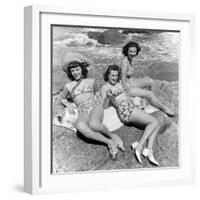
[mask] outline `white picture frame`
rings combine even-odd
[[[25,83],[24,87],[25,97],[24,158],[24,188],[25,192],[33,194],[61,192],[84,191],[106,189],[111,189],[130,188],[144,186],[148,186],[169,185],[194,183],[194,132],[190,132],[189,122],[192,122],[192,110],[189,108],[193,101],[188,93],[192,86],[191,74],[194,67],[193,59],[194,39],[194,15],[163,13],[139,12],[125,10],[116,11],[114,10],[88,10],[76,8],[68,8],[52,6],[30,6],[25,8],[25,16],[24,20],[25,28],[25,54],[24,67]],[[44,37],[50,37],[49,28],[51,24],[60,24],[94,26],[111,26],[122,27],[120,26],[130,27],[134,24],[140,24],[140,28],[151,28],[177,30],[181,30],[180,61],[180,116],[180,130],[181,134],[180,147],[180,167],[174,169],[146,170],[135,170],[112,172],[96,172],[56,175],[51,175],[51,162],[50,147],[51,143],[50,134],[50,127],[49,125],[51,116],[50,109],[50,60],[45,58],[50,58],[50,38],[43,40]]]

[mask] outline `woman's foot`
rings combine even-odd
[[[134,142],[131,146],[135,153],[135,155],[139,163],[142,163],[141,157],[142,147],[139,143],[140,142]]]
[[[125,150],[123,143],[123,142],[119,136],[115,134],[113,134],[112,137],[112,139],[117,147],[122,151],[124,152]]]
[[[112,142],[108,144],[108,147],[110,154],[112,160],[116,160],[117,159],[117,155],[118,151],[117,146],[113,143],[115,142]]]
[[[170,117],[174,117],[175,113],[176,112],[173,112],[170,108],[166,107],[163,109],[162,110]]]
[[[159,164],[155,159],[153,154],[153,150],[146,148],[143,150],[143,153],[144,157],[147,157],[149,161],[153,164],[157,166],[159,166]]]

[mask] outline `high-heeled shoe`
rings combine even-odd
[[[113,144],[111,143],[107,145],[109,146],[108,147],[110,154],[112,160],[116,160],[117,158],[118,149],[117,148],[114,144],[113,142]]]
[[[114,142],[119,149],[124,152],[125,150],[123,143],[123,142],[119,136],[115,134],[114,133],[112,137],[114,141]]]
[[[135,142],[130,146],[133,148],[131,149],[135,151],[135,155],[139,163],[142,163],[142,161],[141,157],[142,147],[139,143],[140,142]]]
[[[147,157],[149,161],[153,164],[157,166],[159,166],[159,164],[155,159],[153,154],[153,150],[146,148],[143,150],[143,153],[144,157]]]

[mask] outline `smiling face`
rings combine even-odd
[[[80,66],[78,66],[70,69],[71,71],[72,76],[73,76],[76,81],[80,80],[80,79],[82,76],[82,70]]]
[[[117,70],[111,70],[108,77],[109,82],[111,85],[115,85],[118,81],[119,73]]]
[[[129,47],[128,52],[128,58],[132,59],[133,58],[137,55],[137,48],[135,47]]]

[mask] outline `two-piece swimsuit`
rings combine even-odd
[[[73,100],[74,99],[79,95],[87,93],[91,93],[94,94],[94,86],[93,88],[94,80],[92,79],[83,79],[79,85],[71,92],[71,96]],[[82,115],[90,114],[90,113],[94,107],[95,106],[100,103],[99,99],[94,95],[94,96],[90,98],[85,101],[81,102],[78,106],[78,114],[84,114]]]

